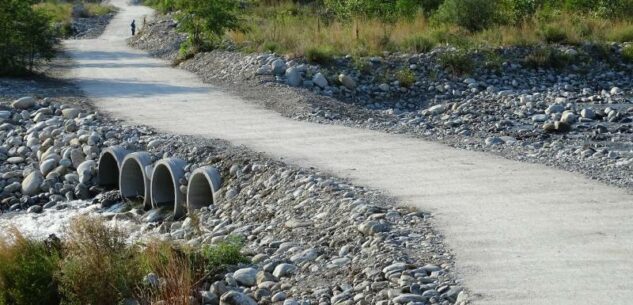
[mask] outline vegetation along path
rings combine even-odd
[[[133,18],[140,24],[145,16],[151,16],[152,10],[141,6],[128,6],[125,0],[113,0],[121,10],[99,39],[67,41],[66,47],[76,63],[69,76],[105,111],[133,123],[149,125],[165,132],[226,139],[303,166],[315,166],[359,183],[383,190],[406,204],[434,213],[437,225],[456,256],[457,269],[479,304],[611,304],[629,304],[633,297],[633,196],[624,190],[611,187],[565,172],[536,165],[510,161],[486,154],[459,150],[422,140],[364,130],[294,121],[244,101],[203,83],[190,73],[172,68],[165,62],[128,47],[125,41],[129,36],[129,24]]]

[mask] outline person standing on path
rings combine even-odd
[[[133,35],[134,37],[136,28],[135,21],[135,20],[133,20],[131,24],[132,37]]]

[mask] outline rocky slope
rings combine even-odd
[[[508,48],[463,54],[449,48],[440,48],[424,54],[386,54],[382,57],[355,59],[350,57],[338,58],[328,65],[307,64],[304,59],[288,59],[272,54],[243,55],[237,52],[219,51],[198,54],[192,59],[179,63],[180,67],[196,73],[206,81],[293,118],[331,124],[341,124],[396,133],[404,133],[446,143],[460,148],[493,152],[512,159],[546,164],[576,172],[610,183],[630,188],[633,184],[633,64],[623,60],[620,54],[624,45],[615,44],[607,46],[585,45],[576,47],[556,46],[549,48]],[[179,42],[185,37],[176,32],[176,23],[168,16],[160,16],[130,43],[155,55],[168,59],[176,59]],[[466,75],[455,74],[464,65],[472,65],[472,71]]]
[[[442,245],[442,238],[432,229],[430,215],[400,207],[376,192],[312,170],[294,167],[220,140],[206,140],[160,134],[141,126],[129,126],[113,120],[91,109],[88,102],[73,88],[60,82],[11,80],[3,79],[0,83],[0,141],[2,210],[6,213],[0,216],[0,227],[11,225],[28,227],[32,230],[50,230],[64,226],[54,221],[69,215],[88,213],[99,215],[129,229],[131,242],[155,237],[175,240],[195,246],[237,237],[243,240],[252,263],[240,266],[205,286],[209,288],[199,294],[205,304],[373,304],[464,304],[467,297],[453,277],[452,256]],[[116,192],[103,193],[96,185],[95,162],[101,150],[112,145],[121,145],[131,150],[148,150],[155,160],[165,157],[178,157],[188,162],[186,178],[194,168],[211,164],[220,171],[224,182],[215,203],[179,221],[165,221],[160,210],[145,211],[130,202],[122,202]],[[188,182],[185,178],[181,183],[185,187]]]

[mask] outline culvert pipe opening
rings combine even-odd
[[[151,197],[154,208],[164,207],[173,210],[173,215],[174,219],[179,219],[185,215],[184,203],[184,195],[180,190],[179,184],[180,179],[184,177],[184,167],[186,166],[186,162],[182,160],[174,158],[160,160],[154,167],[151,179]]]
[[[190,178],[187,191],[187,208],[189,212],[211,205],[215,203],[215,195],[221,186],[221,177],[217,169],[211,166],[207,166],[194,170]]]
[[[124,159],[129,153],[128,151],[121,147],[117,146],[113,146],[103,150],[98,161],[98,184],[107,190],[116,189],[119,185],[120,169]]]
[[[150,181],[146,168],[151,165],[151,156],[146,152],[138,152],[130,154],[124,159],[120,172],[119,186],[122,198],[130,200],[140,199],[143,205],[144,209],[149,210],[152,206],[150,192]]]

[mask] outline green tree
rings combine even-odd
[[[189,43],[196,48],[203,48],[206,42],[216,43],[221,38],[227,30],[244,30],[246,29],[240,15],[239,4],[236,0],[208,0],[204,1],[196,0],[180,0],[177,6],[180,10],[176,17],[180,23],[180,29],[189,34]]]
[[[32,70],[40,60],[50,60],[55,54],[55,45],[57,40],[50,26],[50,18],[44,14],[33,9],[29,1],[17,0],[0,0],[0,44],[0,75],[21,73],[27,70]]]

